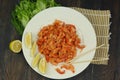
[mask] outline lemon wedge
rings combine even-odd
[[[32,45],[32,37],[31,32],[27,32],[25,36],[25,43],[26,47],[30,49]]]
[[[14,52],[15,53],[19,53],[21,51],[22,45],[22,44],[20,40],[13,40],[15,41],[11,41],[9,45],[10,50]]]
[[[30,51],[32,52],[30,52],[32,57],[34,57],[36,51],[36,47],[37,47],[36,41],[34,41],[32,47]]]
[[[33,58],[32,65],[33,68],[37,66],[40,60],[40,53],[39,53]]]
[[[45,73],[46,72],[46,68],[47,64],[46,66],[46,60],[44,56],[43,59],[42,57],[39,63],[38,68],[41,73]]]

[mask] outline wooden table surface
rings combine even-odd
[[[101,10],[105,10],[107,9],[111,11],[111,22],[112,22],[110,30],[112,34],[111,36],[110,45],[110,51],[109,49],[110,59],[108,65],[95,65],[91,64],[81,73],[74,77],[67,79],[68,80],[120,80],[120,36],[119,38],[120,30],[120,0],[56,0],[56,1],[64,6],[71,7],[79,7],[83,8]],[[53,80],[44,77],[33,71],[27,63],[23,55],[22,50],[20,54],[13,54],[9,49],[9,45],[10,41],[17,39],[21,39],[21,37],[17,34],[10,21],[11,17],[11,12],[15,6],[19,1],[17,0],[0,0],[0,80]]]

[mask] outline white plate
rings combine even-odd
[[[40,12],[33,17],[29,22],[26,27],[23,34],[22,41],[22,47],[24,56],[29,65],[31,66],[32,59],[33,59],[30,55],[30,50],[26,48],[25,44],[24,43],[24,37],[27,32],[31,32],[32,33],[32,37],[34,41],[35,40],[37,39],[37,35],[41,27],[43,27],[45,25],[51,24],[57,19],[65,22],[66,23],[70,23],[75,25],[77,30],[77,35],[78,33],[79,37],[81,37],[83,42],[86,46],[84,50],[81,52],[83,52],[87,51],[96,47],[96,37],[95,32],[91,24],[85,16],[84,16],[80,13],[75,10],[71,9],[72,8],[62,7],[52,7],[54,8],[49,8]],[[63,79],[72,77],[80,73],[87,68],[87,67],[90,63],[91,62],[86,62],[84,63],[74,64],[75,68],[75,73],[73,73],[70,71],[66,71],[66,73],[61,75],[62,74],[57,73],[55,70],[55,66],[54,66],[50,64],[48,64],[48,66],[46,74],[41,74],[43,73],[39,72],[38,68],[31,68],[34,70],[41,75],[42,75],[49,78],[58,79]],[[92,60],[94,56],[95,50],[86,55],[80,58],[78,61],[83,60]],[[78,52],[77,54],[79,54]]]

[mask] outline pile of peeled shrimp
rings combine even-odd
[[[71,60],[76,56],[77,48],[81,49],[81,50],[86,46],[82,45],[81,44],[81,40],[76,33],[76,29],[74,25],[72,24],[66,24],[65,22],[58,20],[56,20],[52,23],[54,24],[50,24],[46,26],[45,26],[39,31],[38,36],[37,43],[39,52],[43,54],[45,57],[47,61],[48,62],[49,62],[54,65],[58,65],[56,64],[63,62],[67,62]]]

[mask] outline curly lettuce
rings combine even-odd
[[[12,16],[11,21],[16,30],[19,34],[20,35],[22,35],[24,30],[24,29],[29,21],[34,15],[43,10],[50,7],[58,6],[61,4],[57,4],[54,0],[20,0],[20,3],[16,5],[14,10],[12,12]]]

